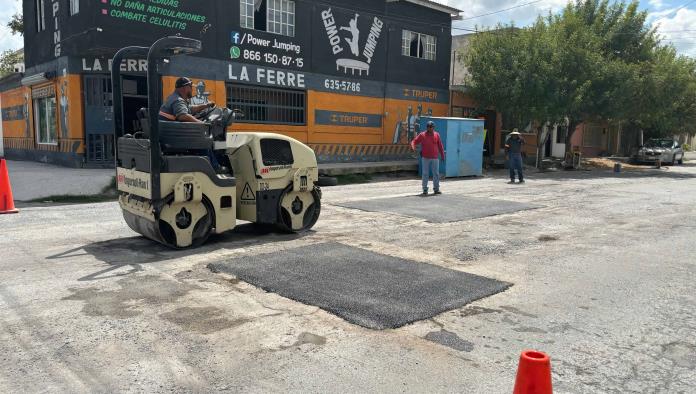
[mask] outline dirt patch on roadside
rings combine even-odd
[[[616,163],[622,163],[622,169],[625,170],[639,171],[651,169],[652,167],[648,165],[640,165],[625,163],[606,158],[587,158],[582,160],[583,167],[590,169],[613,170]]]

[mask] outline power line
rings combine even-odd
[[[669,13],[653,22],[653,25],[656,24],[671,15],[685,8],[689,5],[695,2],[696,2],[696,0],[691,0],[676,9],[669,12]]]
[[[461,21],[475,19],[500,13],[523,7],[537,3],[538,3],[544,0],[537,0],[518,5],[504,9],[479,15],[460,19]]]

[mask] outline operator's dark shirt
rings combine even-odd
[[[191,108],[187,100],[185,99],[176,92],[174,92],[167,98],[163,104],[160,109],[159,118],[160,120],[177,121],[179,116],[187,114],[191,114]]]
[[[508,137],[505,144],[509,154],[520,154],[522,153],[525,142],[522,137],[516,138]]]

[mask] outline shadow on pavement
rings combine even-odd
[[[628,170],[617,173],[609,170],[601,171],[585,171],[581,170],[577,171],[562,171],[550,173],[541,173],[555,179],[566,179],[570,180],[585,179],[613,178],[618,179],[660,178],[671,179],[696,179],[696,174],[673,171],[669,168],[663,166],[663,169],[632,170]]]
[[[55,260],[87,255],[93,256],[98,260],[107,264],[107,267],[99,271],[81,278],[77,281],[92,281],[125,276],[143,271],[142,265],[160,262],[194,255],[208,253],[223,248],[232,250],[246,247],[300,239],[313,233],[311,231],[300,234],[287,234],[274,232],[271,228],[259,226],[251,223],[239,225],[232,231],[217,235],[212,235],[204,246],[192,249],[175,250],[141,236],[95,242],[71,249],[55,255],[47,257],[48,260]],[[127,267],[131,268],[125,271],[120,269]]]
[[[696,179],[696,173],[688,173],[676,171],[672,169],[687,168],[696,168],[696,162],[690,162],[683,165],[670,167],[665,166],[661,169],[647,168],[639,170],[624,170],[620,173],[616,173],[611,170],[558,170],[538,171],[529,167],[525,173],[525,177],[529,179],[540,179],[544,178],[548,179],[569,180],[596,179],[608,178],[623,179],[655,178],[676,179]],[[507,179],[508,175],[507,170],[496,170],[487,172],[486,177],[491,178],[496,178]]]

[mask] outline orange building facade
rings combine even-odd
[[[380,161],[412,158],[408,143],[419,130],[419,117],[449,115],[449,73],[452,17],[458,10],[424,1],[291,1],[214,0],[202,11],[199,2],[182,0],[153,8],[142,2],[125,2],[134,6],[128,9],[119,2],[86,4],[78,13],[58,7],[56,19],[27,18],[25,40],[26,72],[0,79],[0,96],[5,154],[10,158],[41,161],[76,167],[113,165],[113,116],[110,74],[112,54],[120,47],[132,45],[148,46],[157,38],[175,33],[203,39],[204,52],[161,65],[163,97],[173,92],[175,78],[185,75],[194,81],[192,104],[213,101],[221,106],[240,109],[247,116],[231,127],[231,131],[261,131],[285,134],[312,146],[321,162]],[[146,63],[140,59],[126,59],[122,64],[126,132],[137,132],[136,111],[147,104]],[[24,15],[38,15],[54,11],[48,3],[45,10],[35,9],[42,2],[24,1]]]

